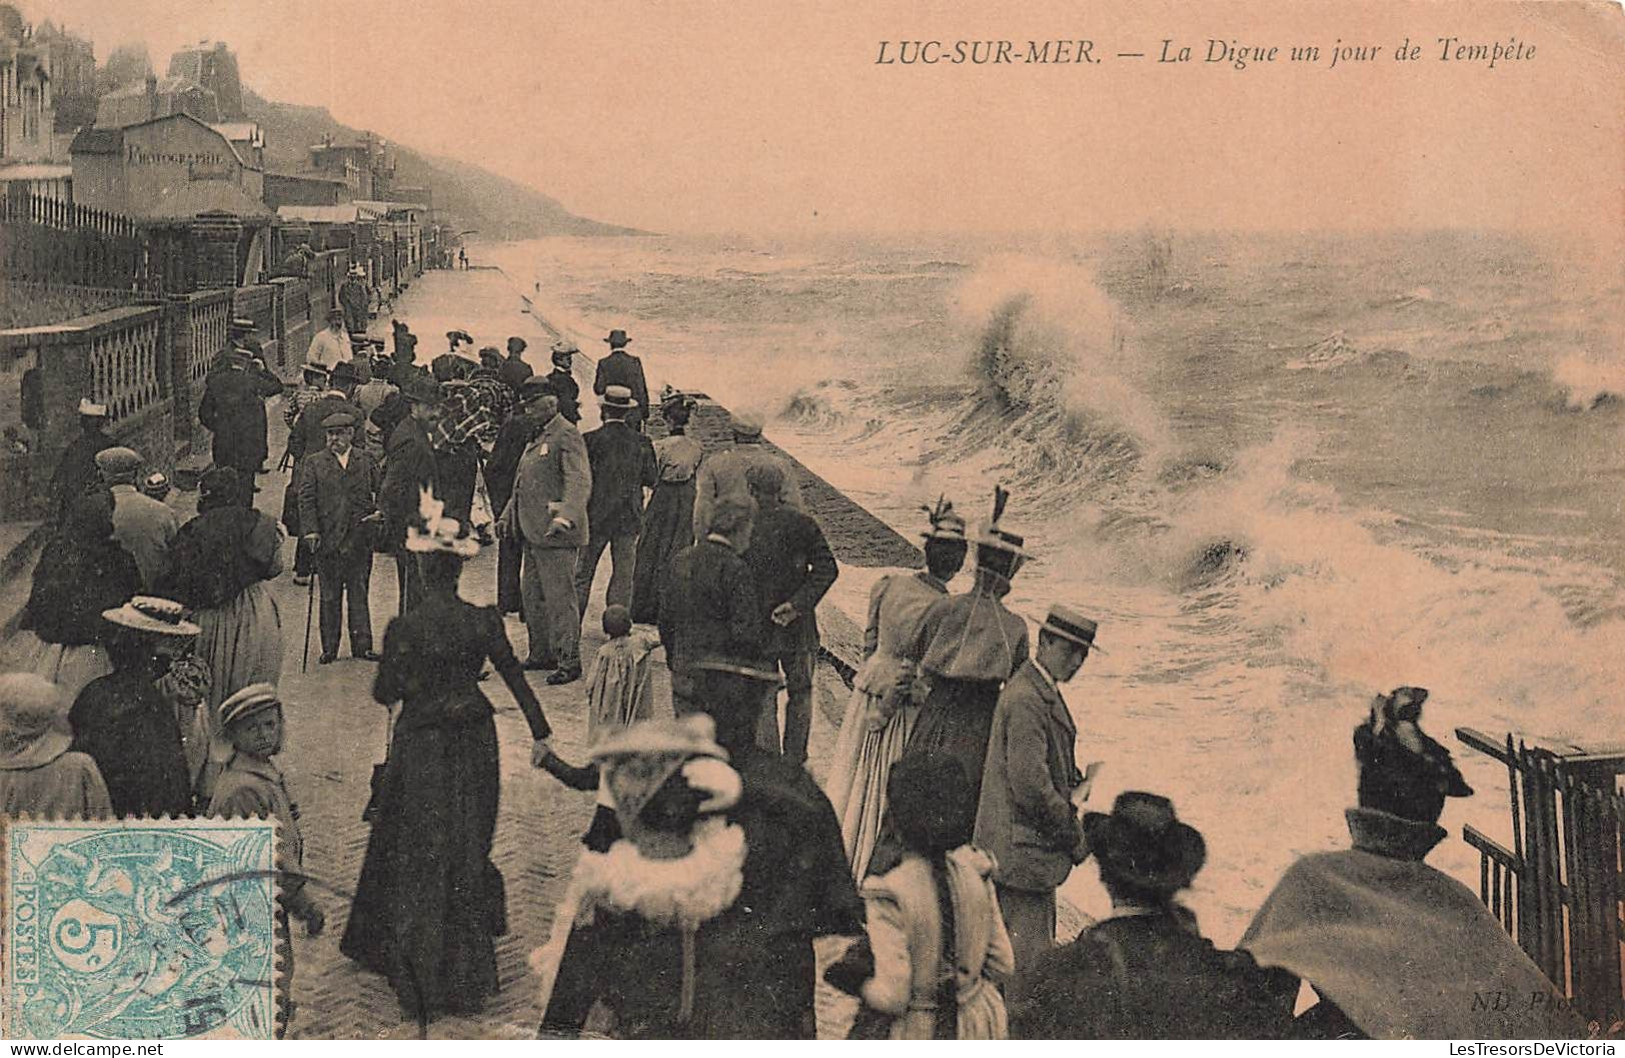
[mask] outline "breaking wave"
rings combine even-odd
[[[1625,363],[1575,354],[1562,358],[1553,369],[1553,378],[1565,390],[1568,406],[1576,410],[1593,409],[1618,405],[1625,397]]]

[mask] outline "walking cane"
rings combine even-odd
[[[305,627],[302,656],[301,673],[308,672],[308,657],[312,622],[314,599],[318,574],[313,571],[307,587],[307,617]]]

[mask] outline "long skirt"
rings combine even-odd
[[[930,691],[921,708],[921,713],[907,744],[906,753],[934,750],[945,752],[960,761],[970,782],[971,804],[978,803],[994,712],[1003,682],[998,680],[963,680],[932,676]]]
[[[635,623],[658,624],[660,603],[659,596],[665,574],[674,555],[692,543],[692,521],[696,490],[694,480],[681,482],[660,482],[654,491],[644,513],[643,529],[639,539],[633,575],[631,617]]]
[[[490,858],[499,798],[498,746],[490,714],[476,720],[413,728],[397,727],[341,952],[370,970],[388,976],[405,1016],[431,1018],[442,1013],[475,1013],[498,988],[494,937],[507,932],[503,878]]]
[[[14,635],[0,652],[0,671],[32,673],[56,683],[71,702],[89,682],[114,671],[105,648],[98,644],[70,645],[47,643],[31,630],[21,630]]]
[[[197,610],[194,620],[199,627],[196,654],[210,670],[208,707],[203,713],[209,740],[207,759],[198,778],[198,794],[205,799],[212,794],[213,781],[232,754],[232,747],[218,728],[218,704],[244,687],[260,682],[279,683],[282,668],[284,645],[279,607],[266,582],[256,582],[220,607]]]
[[[881,697],[856,689],[851,696],[836,742],[826,788],[840,825],[843,842],[854,878],[860,885],[867,873],[868,865],[880,835],[887,803],[886,793],[890,770],[903,753],[920,714],[919,706],[905,706],[897,710],[879,731],[870,731],[865,718],[879,706]]]

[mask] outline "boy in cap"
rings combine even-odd
[[[1056,926],[1056,889],[1088,854],[1076,808],[1089,792],[1075,761],[1076,726],[1059,688],[1077,673],[1093,648],[1097,624],[1062,605],[1053,606],[1040,627],[1035,657],[1024,662],[1001,693],[994,714],[976,819],[975,844],[995,856],[999,905],[1015,951],[1017,967],[1032,965],[1040,954],[1053,946]]]
[[[114,500],[113,517],[114,535],[118,542],[136,560],[144,590],[152,590],[168,572],[170,546],[180,528],[179,517],[169,507],[138,490],[135,485],[144,461],[140,454],[126,447],[116,446],[102,450],[96,457],[98,469]]]
[[[284,926],[289,915],[304,923],[308,937],[320,936],[325,926],[325,914],[307,893],[303,868],[303,841],[298,822],[300,814],[287,789],[283,775],[272,759],[283,750],[285,727],[283,708],[274,685],[259,682],[243,688],[221,703],[218,712],[222,732],[234,749],[217,781],[205,815],[224,818],[275,818],[279,842],[279,916],[285,921],[279,946],[289,980],[293,971],[293,950]]]

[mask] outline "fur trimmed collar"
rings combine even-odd
[[[576,924],[586,924],[598,908],[637,915],[652,923],[693,929],[730,908],[741,892],[746,846],[743,829],[715,815],[699,826],[690,854],[670,861],[645,858],[630,840],[618,840],[606,853],[583,853],[576,868],[574,886],[579,896]]]

